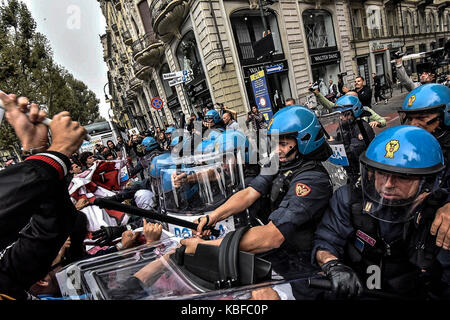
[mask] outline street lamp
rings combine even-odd
[[[109,83],[108,81],[104,86],[103,90],[105,95],[105,101],[106,103],[110,103],[111,101],[109,97],[106,93],[106,87]]]

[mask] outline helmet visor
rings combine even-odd
[[[392,223],[398,223],[405,222],[413,218],[416,210],[429,193],[429,180],[424,176],[405,175],[383,171],[361,163],[361,182],[363,193],[363,211],[375,218],[382,221]]]

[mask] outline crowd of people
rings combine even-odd
[[[421,75],[421,83],[412,88],[399,110],[401,125],[386,129],[376,136],[373,128],[386,126],[386,121],[371,109],[372,95],[361,76],[356,77],[354,91],[339,85],[342,92],[333,103],[315,88],[311,89],[324,107],[340,114],[335,135],[330,135],[314,112],[290,99],[268,122],[256,106],[251,107],[244,123],[251,132],[266,131],[270,142],[277,141],[265,155],[277,161],[277,170],[268,174],[264,171],[268,162],[250,163],[250,138],[243,134],[235,112],[219,104],[216,108],[204,108],[201,115],[192,115],[183,128],[150,128],[142,133],[96,145],[93,151],[78,153],[87,131],[65,111],[55,115],[49,127],[41,123],[47,114],[26,98],[0,93],[6,112],[5,116],[23,145],[24,161],[10,166],[0,173],[0,299],[36,299],[60,294],[55,275],[63,266],[85,259],[160,241],[163,226],[160,222],[131,215],[114,225],[105,225],[93,230],[86,209],[94,205],[90,198],[80,196],[76,198],[68,191],[75,180],[91,169],[106,163],[120,163],[127,167],[129,179],[125,186],[109,181],[117,186],[108,191],[108,199],[163,213],[170,200],[159,197],[168,185],[177,207],[184,198],[199,203],[200,191],[196,184],[208,178],[208,189],[230,195],[196,220],[198,225],[192,237],[181,240],[176,255],[178,265],[187,264],[211,251],[198,249],[218,247],[234,255],[229,244],[235,235],[239,242],[233,249],[261,256],[271,262],[274,272],[287,278],[295,272],[329,281],[329,288],[308,286],[304,281],[292,281],[287,294],[276,286],[255,290],[252,296],[261,299],[344,299],[369,297],[373,289],[397,296],[424,299],[450,299],[450,249],[449,130],[450,89]],[[240,162],[221,163],[218,167],[205,166],[205,171],[182,171],[173,161],[168,181],[161,173],[160,164],[190,143],[192,149],[214,154],[243,151],[243,184],[240,189],[232,168]],[[330,145],[340,141],[348,153],[347,184],[335,190],[324,163],[333,155]],[[240,282],[238,278],[223,278],[219,261],[207,265],[222,278],[215,278],[215,272],[196,275],[212,285],[233,285]],[[210,239],[211,228],[233,216],[245,217],[228,236]],[[105,187],[112,176],[104,172],[95,173],[85,188],[91,193],[98,186]],[[147,280],[141,275],[145,267],[127,280],[144,288]],[[86,238],[93,240],[97,250],[87,250]],[[224,180],[223,188],[212,189],[211,182]],[[232,147],[222,151],[224,141],[232,141]],[[242,137],[242,150],[236,150],[236,143]],[[379,277],[372,277],[374,265]],[[154,188],[159,178],[161,188]],[[142,227],[141,233],[132,231]]]

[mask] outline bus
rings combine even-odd
[[[80,148],[80,153],[87,151],[93,152],[94,148],[96,144],[101,144],[107,147],[107,141],[112,140],[116,146],[117,142],[117,138],[120,134],[119,130],[115,126],[111,121],[104,121],[102,122],[98,122],[83,126],[91,137],[91,141],[84,141]]]

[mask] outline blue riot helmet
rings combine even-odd
[[[444,157],[439,143],[435,137],[422,128],[408,125],[401,125],[384,130],[374,138],[365,152],[360,156],[361,170],[361,181],[364,202],[363,207],[364,211],[377,219],[388,222],[404,222],[409,220],[413,217],[418,201],[425,193],[432,192],[439,186],[439,175],[444,168]]]
[[[338,111],[342,113],[346,113],[347,111],[351,111],[355,119],[359,117],[363,114],[364,109],[358,97],[351,95],[344,95],[337,100],[334,107],[336,111]]]
[[[176,129],[175,127],[171,126],[169,127],[165,130],[165,134],[172,134]]]
[[[147,137],[143,139],[141,144],[143,145],[145,151],[148,152],[149,152],[155,149],[159,146],[158,142],[152,137]]]
[[[303,106],[298,105],[294,105],[282,109],[274,115],[269,124],[267,132],[269,136],[277,135],[282,136],[289,136],[295,138],[297,142],[297,149],[301,156],[314,156],[324,145],[329,147],[326,141],[323,128],[316,116],[314,112]],[[326,160],[332,153],[329,152],[332,150],[327,150],[327,155],[324,160]]]
[[[398,110],[402,124],[413,124],[421,127],[429,131],[434,130],[435,126],[431,128],[427,127],[437,120],[441,120],[442,125],[441,129],[444,129],[443,126],[450,126],[450,88],[441,84],[429,83],[431,84],[424,84],[416,88],[409,93],[404,100],[402,107]],[[431,119],[428,119],[421,121],[419,116],[417,122],[413,122],[412,115],[417,114],[425,115],[431,113],[439,113],[440,115]],[[436,136],[435,132],[432,133]]]
[[[221,119],[220,115],[217,111],[213,109],[208,111],[205,116],[205,120],[208,121],[209,119],[213,119],[213,121],[215,124],[219,123]]]
[[[236,130],[228,130],[223,132],[219,137],[215,139],[215,152],[221,154],[234,153],[241,152],[241,157],[245,163],[249,163],[249,141],[245,134],[240,131]]]
[[[160,172],[161,168],[167,168],[174,164],[171,158],[171,154],[169,152],[165,152],[160,155],[153,157],[151,163],[149,167],[149,171],[148,172],[151,177],[156,179],[160,178]]]
[[[204,139],[197,145],[194,151],[194,154],[206,154],[214,151],[215,141],[215,140],[208,139]]]

